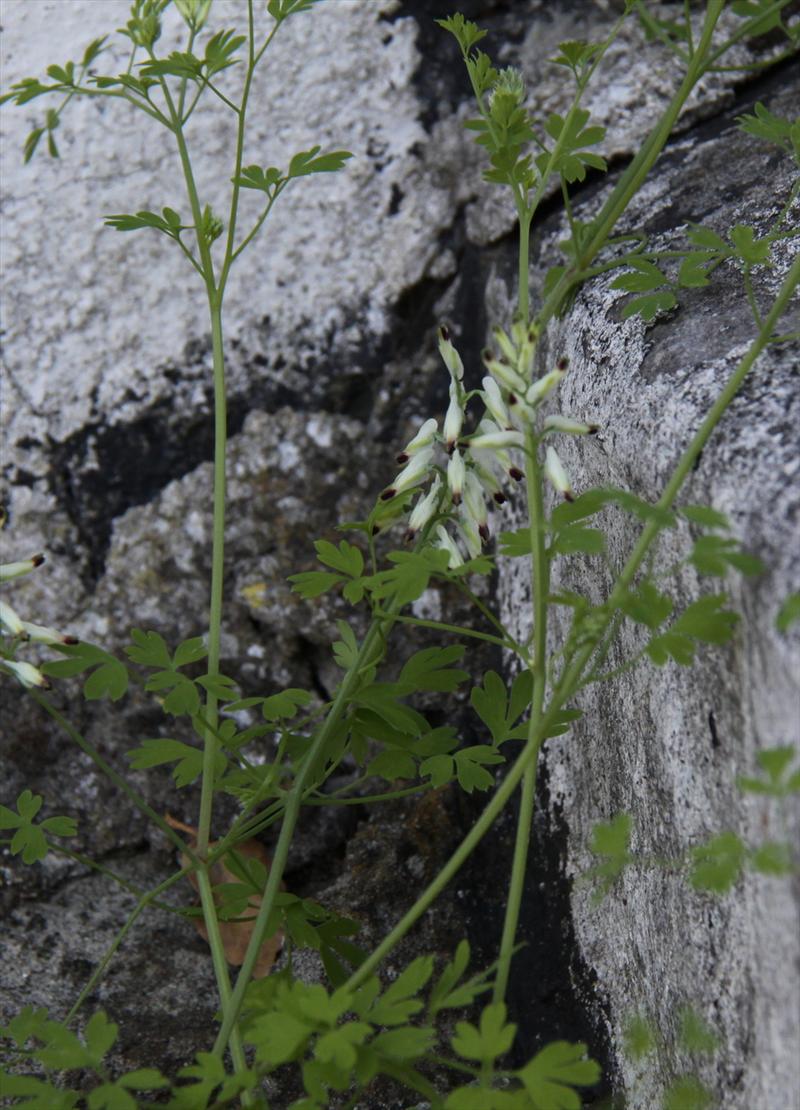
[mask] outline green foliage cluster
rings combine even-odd
[[[341,678],[329,700],[298,687],[247,697],[220,667],[225,531],[225,350],[222,309],[229,273],[291,180],[344,169],[351,153],[314,145],[272,166],[243,163],[253,73],[285,20],[310,11],[320,0],[247,0],[248,30],[206,30],[213,0],[173,0],[186,28],[186,49],[156,53],[168,0],[134,0],[122,35],[131,46],[123,73],[96,73],[108,38],[92,40],[79,61],[47,68],[49,82],[27,77],[0,99],[24,106],[44,95],[59,99],[24,143],[28,162],[45,136],[52,157],[62,112],[75,97],[116,99],[167,130],[175,144],[190,215],[169,206],[105,216],[116,231],[156,231],[176,245],[202,282],[208,302],[216,396],[212,573],[208,630],[171,648],[159,631],[133,628],[123,658],[22,619],[3,602],[0,672],[23,683],[42,707],[183,853],[185,866],[140,901],[65,1021],[28,1006],[1,1030],[12,1064],[0,1074],[3,1096],[30,1107],[135,1110],[150,1094],[178,1110],[267,1105],[261,1081],[293,1067],[303,1090],[292,1110],[316,1110],[340,1097],[353,1107],[379,1074],[400,1082],[437,1110],[575,1110],[601,1076],[584,1043],[545,1042],[521,1068],[504,1066],[517,1037],[504,999],[514,953],[541,748],[550,737],[568,734],[583,713],[575,704],[586,685],[610,681],[640,663],[689,666],[703,647],[724,645],[736,635],[738,619],[721,587],[685,603],[674,577],[689,570],[700,581],[764,573],[760,560],[743,549],[727,518],[714,507],[681,503],[682,485],[743,380],[764,348],[798,339],[776,329],[800,278],[796,261],[770,305],[760,304],[751,275],[773,263],[775,245],[798,234],[789,224],[797,183],[769,228],[687,226],[685,247],[654,251],[643,234],[614,238],[615,225],[654,165],[690,92],[746,37],[771,32],[797,53],[799,28],[783,19],[788,0],[748,0],[730,5],[739,27],[726,38],[720,29],[722,0],[710,0],[700,21],[687,3],[680,18],[664,18],[641,0],[629,0],[604,41],[563,41],[550,61],[567,79],[573,97],[567,111],[538,118],[528,109],[522,73],[497,67],[477,45],[487,33],[461,14],[437,21],[457,42],[476,99],[477,115],[465,124],[489,160],[484,179],[509,190],[519,221],[519,310],[509,332],[495,329],[482,390],[465,391],[461,358],[444,328],[439,348],[450,376],[450,405],[442,433],[430,420],[401,455],[405,468],[363,521],[341,526],[351,538],[314,543],[319,566],[291,575],[292,588],[304,602],[334,591],[360,612],[340,621],[331,652]],[[723,264],[739,271],[756,330],[752,344],[683,453],[659,501],[650,503],[628,490],[604,486],[575,495],[551,440],[557,435],[592,435],[596,427],[565,417],[543,417],[537,405],[557,388],[565,367],[547,372],[536,346],[549,321],[566,310],[582,282],[619,270],[610,287],[630,295],[621,316],[648,322],[679,307],[682,293],[706,288]],[[455,853],[390,933],[370,954],[357,943],[358,923],[281,887],[292,837],[306,805],[374,804],[450,786],[487,795],[486,807]],[[214,1045],[172,1079],[149,1067],[119,1075],[112,1060],[118,1028],[99,1010],[76,1032],[74,1020],[139,912],[188,871],[202,905],[180,913],[202,918],[220,990],[219,1030]],[[641,149],[588,221],[574,216],[571,189],[608,168],[597,148],[606,135],[581,102],[625,20],[633,19],[681,63],[686,77]],[[496,964],[470,975],[466,940],[442,967],[431,954],[417,957],[387,985],[377,969],[446,886],[519,790],[519,813],[502,940]],[[141,738],[126,755],[132,771],[169,770],[176,787],[201,786],[197,837],[188,845],[38,690],[79,675],[85,699],[121,701],[134,685],[154,697],[172,734]],[[596,900],[608,896],[631,868],[663,865],[683,870],[698,896],[724,896],[748,870],[772,877],[797,873],[797,862],[786,839],[748,844],[734,831],[721,831],[667,864],[634,853],[632,818],[622,812],[595,826],[590,845]],[[202,201],[194,176],[187,125],[207,93],[225,105],[236,133],[226,218]],[[0,816],[11,852],[34,864],[52,851],[85,861],[62,843],[78,833],[73,818],[53,815],[37,821],[44,800],[27,789]],[[471,588],[474,576],[494,573],[501,558],[524,559],[532,569],[533,632],[522,644]],[[542,302],[531,311],[529,252],[532,223],[542,200],[560,190],[569,235],[560,245],[565,261],[544,275]],[[739,789],[781,809],[800,788],[790,746],[759,752],[759,776],[738,778]],[[498,473],[526,484],[528,525],[500,535],[496,555],[486,553],[485,496],[504,499]],[[738,121],[742,131],[800,162],[800,125],[759,104]],[[417,618],[412,604],[437,583],[459,593],[476,611],[476,628]],[[609,585],[600,604],[578,591],[550,587],[554,567],[586,559],[598,560]],[[461,665],[472,637],[496,645],[515,658],[510,681],[489,669],[475,683]],[[461,731],[428,718],[419,695],[461,696],[474,715]],[[715,1036],[698,1014],[684,1010],[676,1041],[691,1058],[716,1050]],[[664,1092],[664,1110],[708,1106],[711,1094],[687,1071]],[[640,535],[622,567],[610,558],[605,532],[620,511],[632,517]],[[636,1015],[626,1033],[631,1057],[669,1051],[663,1032]],[[286,965],[266,978],[251,978],[264,941],[279,929],[286,937]],[[221,925],[247,924],[249,939],[238,978],[231,982]],[[404,624],[430,628],[445,640],[408,655],[389,646]],[[237,798],[240,812],[220,841],[210,842],[214,797],[221,792]],[[303,947],[318,952],[329,983],[307,983],[294,974],[292,954]],[[246,852],[243,845],[274,824],[281,827],[270,866]],[[678,565],[661,568],[658,544],[677,530],[692,537]],[[800,616],[800,593],[783,602],[774,622],[783,635]],[[61,655],[37,667],[17,656],[33,639]],[[612,670],[606,661],[623,627],[637,647]],[[568,630],[559,644],[547,629],[555,605],[572,612]],[[242,232],[240,198],[261,193],[257,218]],[[39,557],[1,567],[4,580],[31,572]],[[238,99],[216,78],[229,69],[243,77]],[[394,550],[382,541],[399,524],[407,525],[405,548]],[[465,433],[479,401],[493,418]],[[545,507],[545,479],[563,496],[554,509]],[[342,768],[356,769],[336,791],[329,780]]]

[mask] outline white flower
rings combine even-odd
[[[452,570],[464,565],[463,558],[455,542],[450,536],[441,524],[436,527],[438,539],[437,548],[448,552],[449,556],[448,567]]]
[[[495,379],[490,376],[485,376],[482,380],[483,391],[481,395],[484,406],[496,423],[501,427],[507,428],[509,424],[509,414],[502,396],[501,391]]]
[[[515,428],[521,432],[533,427],[535,422],[535,412],[526,402],[522,400],[515,394],[509,395],[509,409],[512,422]]]
[[[443,434],[447,451],[451,454],[461,432],[463,423],[464,413],[457,386],[453,384],[450,389],[450,400],[443,427]]]
[[[585,435],[595,433],[598,429],[598,425],[582,423],[560,415],[553,415],[546,417],[544,423],[544,432],[551,431],[576,435]]]
[[[25,633],[30,640],[50,645],[57,644],[66,644],[70,645],[79,643],[79,640],[73,636],[63,634],[48,626],[42,626],[31,622],[23,621],[22,626]]]
[[[483,350],[482,357],[484,364],[496,381],[507,389],[521,394],[525,393],[527,386],[524,380],[511,365],[493,357],[491,351]]]
[[[469,448],[484,449],[492,449],[492,450],[524,446],[524,435],[519,431],[513,430],[509,431],[498,429],[495,425],[495,430],[486,430],[471,438],[468,442]]]
[[[437,509],[441,484],[441,477],[437,474],[428,493],[417,501],[409,518],[406,538],[410,540],[428,523]]]
[[[470,468],[466,474],[464,489],[464,503],[463,508],[474,523],[482,540],[487,542],[489,538],[488,521],[488,514],[484,496],[484,488],[475,472]]]
[[[8,630],[13,636],[24,636],[25,632],[23,622],[16,612],[11,606],[0,600],[0,621]]]
[[[468,552],[469,558],[474,559],[481,555],[482,549],[482,541],[473,521],[468,517],[461,515],[456,523],[458,527]]]
[[[47,678],[38,669],[28,662],[3,659],[1,664],[11,670],[26,687],[38,687],[46,689],[50,689],[50,684]]]
[[[44,563],[45,557],[41,554],[37,554],[29,559],[0,565],[0,581],[5,581],[18,576],[26,574]]]
[[[438,427],[437,419],[429,418],[421,426],[415,435],[397,457],[397,462],[402,465],[407,462],[409,458],[416,454],[421,450],[432,443]]]
[[[406,467],[399,473],[393,484],[381,493],[380,500],[385,501],[391,500],[398,494],[414,487],[423,481],[434,455],[434,449],[431,445],[424,448],[418,453],[412,456]]]
[[[565,370],[557,368],[536,381],[530,386],[525,395],[526,402],[530,405],[536,405],[556,387],[565,375]]]
[[[445,364],[454,380],[458,382],[462,381],[464,373],[464,369],[462,361],[451,340],[449,330],[443,326],[439,330],[439,350]]]
[[[448,487],[449,487],[454,504],[460,504],[465,477],[465,465],[460,451],[456,449],[453,452],[448,463],[447,474]]]
[[[555,488],[559,492],[568,500],[573,500],[573,494],[570,481],[558,455],[554,448],[547,447],[544,468],[545,474]]]

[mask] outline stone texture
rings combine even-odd
[[[315,143],[356,153],[345,172],[292,184],[231,281],[226,307],[231,453],[224,665],[251,694],[299,684],[324,697],[336,680],[328,646],[343,604],[309,605],[289,592],[285,575],[313,566],[311,541],[366,511],[393,471],[392,455],[424,417],[444,410],[447,384],[435,351],[434,328],[444,318],[454,327],[474,385],[488,323],[508,316],[514,270],[511,214],[479,176],[479,153],[459,124],[473,112],[455,50],[431,20],[451,13],[450,0],[335,0],[282,27],[254,96],[246,161],[280,164]],[[102,214],[181,205],[169,144],[118,105],[74,102],[57,134],[64,158],[23,167],[16,153],[41,112],[37,102],[0,113],[3,160],[3,463],[11,525],[2,535],[3,558],[45,549],[47,566],[14,586],[15,605],[26,614],[119,649],[131,625],[158,628],[171,642],[203,630],[209,570],[211,421],[210,345],[201,289],[179,255],[154,234],[123,235],[102,227]],[[619,1030],[627,1009],[653,998],[653,1016],[668,1029],[676,996],[706,976],[700,1007],[717,1013],[727,1038],[714,1083],[730,1107],[773,1105],[765,1084],[771,1067],[784,1091],[797,1081],[789,1055],[795,906],[787,887],[764,882],[717,906],[689,898],[671,875],[646,875],[592,916],[569,878],[584,866],[587,828],[615,810],[641,802],[640,847],[676,851],[730,819],[734,773],[750,769],[755,748],[784,741],[797,655],[770,630],[777,597],[789,582],[796,517],[790,437],[797,397],[790,350],[769,358],[769,380],[754,377],[693,480],[692,496],[731,512],[742,537],[771,566],[770,577],[739,589],[751,635],[689,679],[670,670],[598,690],[603,734],[550,743],[521,933],[530,945],[519,957],[512,996],[520,1026],[519,1061],[551,1036],[588,1039],[622,1090],[647,1107],[675,1061],[667,1050],[653,1073],[636,1077],[619,1056]],[[673,318],[648,330],[621,322],[606,281],[589,288],[549,342],[574,360],[563,408],[590,412],[605,426],[601,441],[568,459],[582,485],[608,479],[648,496],[658,490],[679,444],[747,340],[748,324],[733,281],[725,275]],[[448,792],[355,816],[347,808],[306,819],[288,868],[290,887],[361,919],[366,944],[383,936],[473,821],[479,803]],[[4,915],[3,1018],[26,1001],[65,1013],[132,906],[130,895],[64,857],[28,869],[3,853],[0,897]],[[172,1071],[207,1046],[214,1006],[208,952],[191,927],[162,910],[142,916],[91,1000],[124,1024],[116,1066],[156,1063]],[[162,880],[175,868],[174,852],[114,787],[14,689],[1,709],[3,803],[28,785],[80,824],[75,847],[143,888]],[[680,134],[633,219],[659,234],[683,220],[761,221],[760,180],[788,178],[785,164],[748,144],[732,159],[731,117],[742,110],[741,73],[711,79],[680,122]],[[563,86],[545,63],[560,38],[604,34],[619,7],[613,3],[469,0],[460,9],[491,29],[486,48],[523,66],[539,109],[564,111]],[[5,85],[81,53],[89,39],[126,22],[121,0],[5,0],[0,51]],[[514,825],[508,814],[421,929],[390,962],[389,974],[423,949],[446,953],[465,932],[483,964],[493,960]],[[675,71],[634,29],[611,50],[608,74],[588,106],[610,128],[604,150],[613,169],[624,164],[664,105]],[[70,682],[54,698],[108,760],[123,770],[125,752],[163,727],[163,716],[138,694],[119,708],[79,703]],[[194,131],[201,192],[221,211],[231,147],[226,108],[214,101]],[[158,771],[131,775],[153,808],[193,821],[198,797]],[[466,615],[453,597],[431,594],[425,604],[454,621]],[[513,573],[502,571],[501,597],[521,611]],[[215,1],[231,24],[245,13],[241,0]],[[474,716],[459,714],[465,743],[478,743]],[[611,536],[616,555],[632,533],[620,520]],[[764,816],[755,804],[736,816],[753,829]],[[179,22],[169,13],[163,46],[175,45]],[[383,1092],[370,1106],[405,1106],[399,1095]],[[542,230],[549,256],[557,230],[554,216]],[[475,673],[500,662],[489,653],[475,656]],[[582,195],[595,204],[605,186],[590,182]],[[756,44],[759,56],[777,48],[770,39]],[[705,742],[712,710],[717,740]]]

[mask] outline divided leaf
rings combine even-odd
[[[574,1088],[591,1086],[599,1081],[601,1074],[600,1065],[587,1057],[587,1044],[556,1041],[545,1046],[525,1067],[516,1073],[523,1083],[536,1110],[580,1110],[582,1100]]]

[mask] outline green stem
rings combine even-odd
[[[318,758],[325,750],[331,735],[360,680],[362,668],[373,656],[375,647],[381,638],[382,622],[375,620],[371,625],[360,647],[358,655],[346,674],[338,690],[330,711],[306,754],[287,801],[280,833],[273,857],[266,886],[254,924],[251,938],[236,983],[230,1004],[225,1011],[223,1022],[213,1050],[219,1054],[228,1042],[264,939],[268,922],[285,868],[294,831],[301,809],[306,781],[312,773]]]
[[[545,549],[546,521],[543,499],[543,475],[538,459],[538,442],[529,430],[526,436],[526,481],[531,549],[531,586],[534,625],[533,690],[526,748],[528,755],[518,813],[512,868],[497,969],[493,990],[493,1002],[500,1002],[505,998],[511,963],[513,957],[525,879],[535,800],[536,778],[539,751],[541,746],[540,733],[547,679],[547,629],[549,582],[549,563]]]

